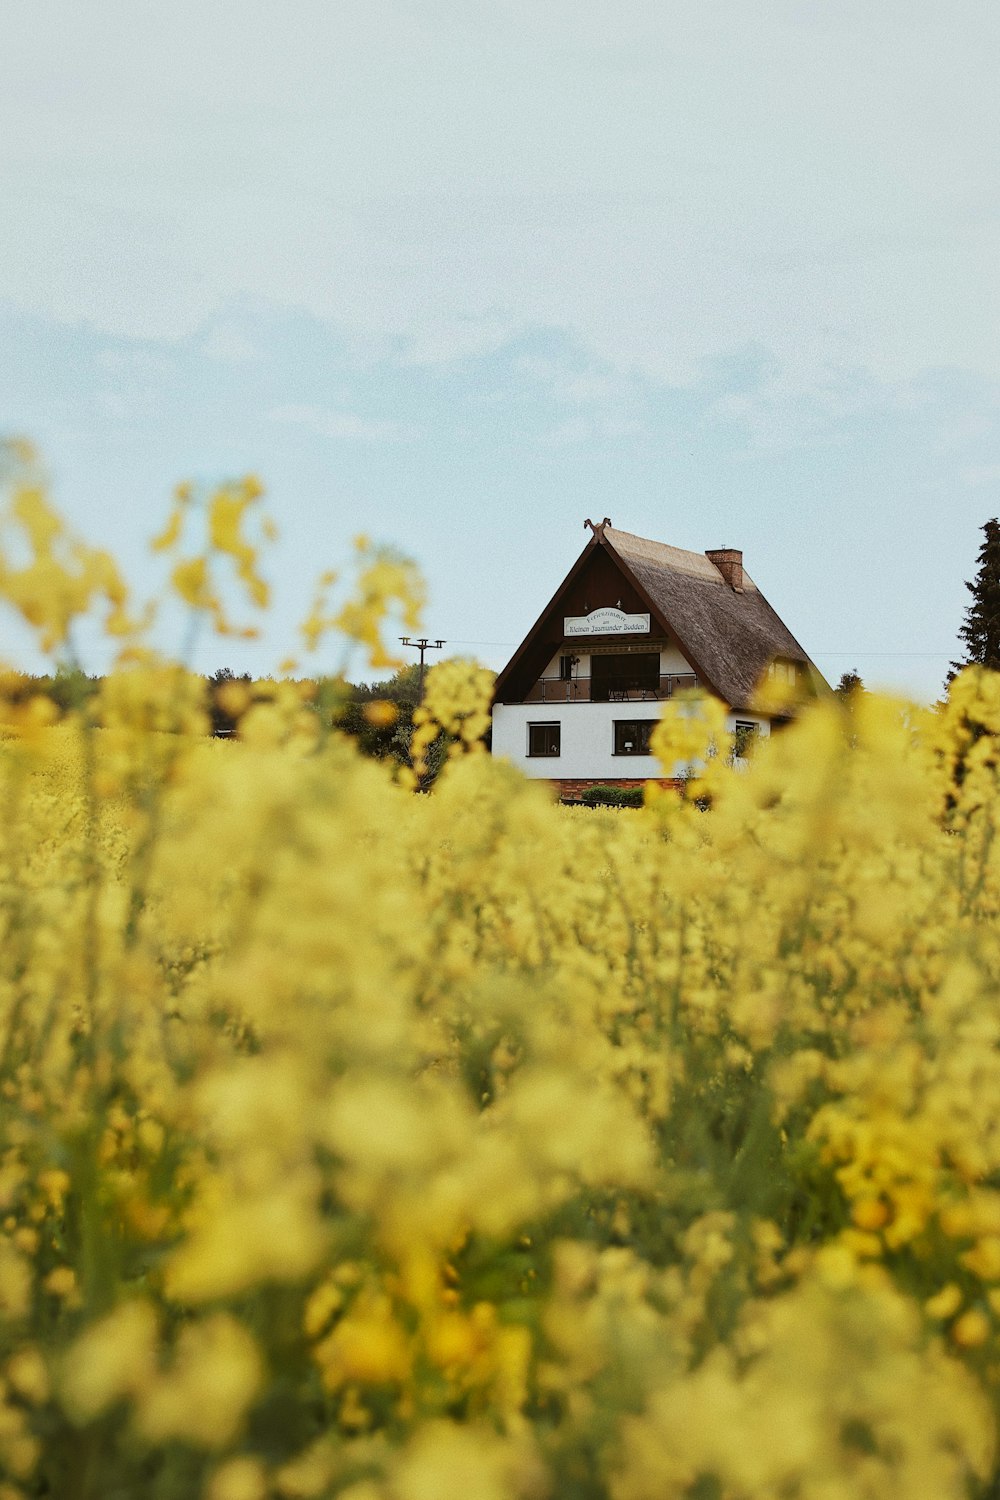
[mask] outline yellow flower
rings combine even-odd
[[[853,1221],[858,1228],[866,1231],[877,1230],[885,1224],[889,1216],[889,1211],[885,1203],[879,1199],[870,1197],[857,1200],[852,1206],[851,1213]]]
[[[962,1304],[962,1294],[960,1288],[954,1283],[949,1283],[938,1292],[926,1300],[924,1306],[928,1316],[936,1320],[942,1320],[952,1317]]]
[[[6,1364],[6,1377],[12,1389],[25,1400],[34,1405],[44,1404],[50,1397],[50,1385],[48,1370],[44,1357],[36,1345],[26,1345],[13,1354]]]
[[[961,1255],[960,1259],[962,1264],[983,1280],[994,1281],[1000,1280],[1000,1236],[993,1235],[980,1238],[972,1249]]]
[[[267,1474],[261,1461],[247,1454],[229,1459],[213,1471],[205,1491],[205,1500],[266,1500],[268,1492]]]
[[[395,723],[398,716],[398,710],[395,704],[386,700],[374,700],[364,705],[363,711],[366,721],[373,726],[382,728],[390,726]]]
[[[255,1341],[244,1326],[226,1313],[219,1313],[182,1328],[172,1366],[157,1377],[142,1395],[136,1414],[136,1425],[141,1435],[156,1445],[174,1437],[208,1448],[228,1446],[238,1432],[263,1380],[263,1366]]]
[[[520,1489],[519,1479],[528,1492],[544,1492],[545,1476],[541,1464],[533,1456],[505,1443],[486,1427],[461,1426],[452,1422],[427,1423],[400,1457],[393,1490],[409,1500],[441,1500],[447,1496],[475,1495],[477,1500],[507,1500]]]
[[[185,517],[185,510],[183,504],[176,504],[169,517],[163,532],[151,541],[150,545],[153,552],[170,551],[180,539]]]
[[[985,1343],[990,1336],[991,1330],[990,1322],[981,1309],[973,1307],[962,1314],[952,1325],[950,1332],[955,1343],[963,1348],[976,1348]]]
[[[834,1289],[849,1287],[857,1278],[857,1262],[855,1256],[847,1246],[842,1244],[823,1246],[817,1253],[815,1259],[817,1272],[825,1285]]]
[[[207,563],[205,557],[194,557],[176,564],[171,574],[171,581],[175,591],[182,600],[194,608],[203,609],[213,606],[215,596],[210,589]]]
[[[70,1349],[64,1361],[59,1387],[63,1403],[74,1421],[81,1424],[89,1422],[122,1397],[138,1395],[149,1386],[154,1375],[157,1332],[157,1318],[151,1304],[141,1301],[132,1301],[121,1305],[104,1319],[88,1327]]]
[[[229,1295],[269,1280],[295,1282],[311,1272],[326,1247],[326,1236],[313,1208],[299,1184],[291,1182],[286,1186],[270,1187],[257,1195],[209,1202],[195,1214],[190,1235],[173,1254],[166,1268],[165,1282],[167,1293],[174,1300],[197,1304]]]
[[[332,1391],[351,1382],[380,1385],[403,1382],[410,1373],[412,1357],[408,1338],[395,1318],[388,1298],[377,1297],[360,1297],[348,1314],[337,1323],[331,1334],[315,1347],[315,1356],[321,1368],[325,1385]]]
[[[42,1284],[45,1290],[54,1296],[69,1300],[78,1298],[78,1289],[76,1275],[72,1267],[67,1265],[62,1265],[54,1268],[44,1279]]]

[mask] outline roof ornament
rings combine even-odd
[[[602,521],[598,523],[593,522],[589,517],[584,522],[585,527],[589,527],[593,534],[595,540],[603,540],[605,528],[612,525],[610,517],[604,517]]]

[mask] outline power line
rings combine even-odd
[[[811,656],[841,656],[848,655],[860,658],[910,658],[933,659],[950,657],[953,651],[958,649],[957,645],[946,649],[931,652],[893,651],[874,652],[870,651],[857,651],[852,648],[830,648],[811,652]],[[513,648],[519,643],[510,641],[500,642],[496,641],[470,640],[452,638],[452,644],[461,645]]]
[[[912,652],[900,651],[878,652],[859,652],[849,648],[830,649],[809,653],[814,656],[847,656],[871,659],[897,658],[936,659],[950,657],[957,647],[953,647],[948,650],[933,652]]]

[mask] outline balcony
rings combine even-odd
[[[693,673],[652,676],[644,673],[633,676],[625,675],[596,681],[591,678],[568,679],[554,678],[542,678],[535,683],[524,701],[530,703],[632,702],[668,700],[681,693],[692,691],[698,687],[698,677]]]

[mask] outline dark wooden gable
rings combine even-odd
[[[666,621],[616,553],[600,537],[595,537],[586,547],[541,615],[496,681],[493,699],[501,703],[522,703],[549,662],[565,643],[564,620],[565,616],[581,616],[601,607],[620,607],[625,613],[650,613],[651,637],[660,639],[669,631]],[[642,635],[573,637],[568,645],[575,652],[586,650],[588,645],[612,641],[638,648],[649,638]]]
[[[594,535],[534,626],[496,681],[495,702],[523,704],[549,662],[565,648],[576,654],[613,645],[641,651],[651,637],[673,641],[705,688],[734,708],[752,709],[760,682],[772,662],[784,659],[799,666],[811,691],[830,691],[821,674],[761,593],[744,568],[741,588],[734,588],[719,566],[717,555],[692,553],[614,529],[607,518],[599,524],[587,521]],[[627,614],[650,614],[650,635],[564,637],[564,616],[584,616],[596,609],[618,606]]]

